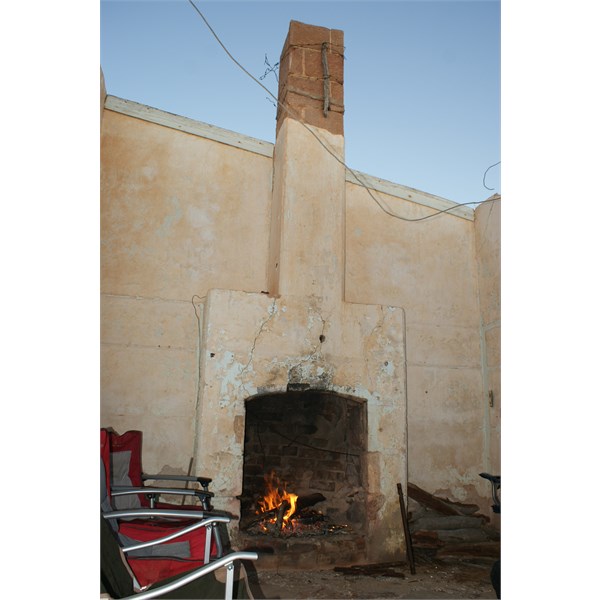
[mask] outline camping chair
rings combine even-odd
[[[183,508],[183,504],[179,506],[158,501],[159,496],[167,494],[183,496],[184,500],[186,496],[192,496],[198,499],[202,510],[212,510],[210,499],[214,496],[208,489],[211,479],[199,476],[187,476],[163,474],[145,474],[142,469],[142,432],[137,430],[128,431],[121,435],[113,431],[106,430],[108,435],[110,451],[111,467],[111,483],[115,506],[121,509],[138,507],[163,508]],[[147,485],[146,481],[170,481],[187,484],[192,483],[200,484],[203,489],[160,487]],[[128,492],[133,488],[145,488],[146,494],[131,496]],[[185,508],[198,508],[193,506],[189,505]]]
[[[138,430],[127,431],[121,435],[109,429],[103,429],[107,434],[110,453],[110,474],[111,500],[114,507],[118,509],[140,508],[144,507],[174,510],[196,510],[213,511],[210,500],[215,495],[207,490],[212,479],[200,476],[160,475],[144,474],[142,467],[142,432]],[[171,495],[180,496],[184,499],[191,496],[199,500],[199,504],[193,505],[178,505],[157,501],[161,495]],[[202,489],[171,487],[162,487],[146,485],[147,481],[159,480],[183,483],[199,483]],[[219,530],[215,528],[214,537],[219,557],[223,551],[223,544]]]
[[[152,598],[207,599],[223,598],[227,600],[234,598],[252,598],[242,560],[256,560],[259,556],[254,552],[239,552],[231,553],[208,564],[174,577],[158,580],[152,585],[136,593],[140,587],[126,557],[128,550],[121,548],[107,520],[101,514],[101,595],[108,598],[145,600]],[[236,561],[239,567],[235,573]],[[225,576],[223,583],[223,572]]]
[[[122,547],[127,549],[129,564],[141,588],[162,579],[176,575],[204,565],[222,557],[224,551],[216,539],[216,524],[229,523],[230,517],[199,510],[173,510],[142,508],[114,510],[111,500],[110,471],[110,458],[108,434],[105,430],[101,430],[101,514],[109,521]],[[144,494],[143,490],[131,489],[130,494]]]
[[[492,495],[493,503],[492,508],[494,513],[500,514],[501,510],[500,499],[498,495],[498,491],[501,485],[501,475],[493,475],[484,472],[479,474],[481,477],[490,481],[492,488]],[[501,588],[501,560],[499,559],[493,563],[490,575],[491,581],[495,591],[497,598],[500,598]]]
[[[491,482],[492,488],[492,495],[493,503],[492,508],[494,513],[500,513],[500,500],[498,494],[498,490],[500,489],[501,481],[501,475],[492,475],[488,473],[484,472],[479,474],[482,478],[486,479]]]

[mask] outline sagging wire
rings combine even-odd
[[[486,176],[489,170],[498,165],[502,162],[500,161],[498,161],[498,162],[494,164],[487,168],[483,176],[483,186],[487,189],[494,192],[495,188],[491,188],[487,187],[486,182]]]
[[[187,0],[201,18],[213,36],[231,60],[249,77],[272,97],[278,105],[301,124],[331,156],[347,170],[351,173],[356,180],[367,192],[373,201],[375,201],[382,211],[392,217],[408,222],[416,222],[425,220],[467,205],[477,205],[482,204],[496,200],[496,198],[491,198],[482,201],[461,203],[419,218],[409,218],[403,217],[393,212],[383,205],[373,194],[371,190],[352,168],[351,168],[327,146],[313,130],[293,111],[282,103],[279,100],[272,92],[255,77],[240,63],[235,58],[226,47],[200,10],[192,0]],[[405,198],[402,198],[404,200],[411,201]]]
[[[299,446],[305,447],[311,449],[321,452],[325,452],[348,457],[349,456],[360,457],[360,454],[350,452],[346,451],[341,451],[318,447],[307,443],[299,442],[298,439],[303,434],[299,434],[296,438],[292,438],[278,431],[273,425],[269,426],[269,431],[289,441],[288,447],[293,443]]]

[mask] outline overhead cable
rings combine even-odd
[[[486,176],[489,170],[496,166],[500,164],[501,161],[498,161],[498,162],[494,164],[487,168],[483,176],[483,186],[487,189],[491,191],[494,191],[495,188],[491,188],[487,187],[486,183]]]
[[[399,215],[386,208],[379,199],[374,196],[371,190],[352,168],[351,168],[324,143],[321,139],[295,112],[285,105],[264,85],[245,68],[230,52],[216,33],[200,10],[192,0],[188,1],[201,18],[213,36],[234,64],[272,97],[278,105],[301,124],[333,158],[352,174],[358,183],[366,190],[369,195],[386,214],[395,218],[408,222],[415,222],[425,220],[467,205],[481,204],[498,200],[495,196],[482,201],[461,203],[419,218],[407,218]],[[411,201],[406,198],[400,198],[409,202]]]

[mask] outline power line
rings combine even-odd
[[[204,22],[211,33],[230,59],[249,77],[272,97],[278,105],[301,124],[333,158],[352,174],[358,183],[366,190],[370,197],[374,200],[384,213],[395,218],[408,222],[413,222],[422,221],[450,211],[463,206],[475,204],[479,205],[484,203],[493,201],[498,199],[493,197],[482,201],[461,203],[419,218],[409,218],[403,217],[389,210],[373,195],[372,191],[357,174],[354,170],[347,165],[344,160],[337,156],[304,121],[287,106],[280,102],[278,98],[240,63],[235,58],[226,47],[200,10],[192,0],[188,1]],[[401,199],[411,202],[407,198]]]
[[[483,176],[483,186],[487,189],[491,191],[494,191],[495,188],[491,188],[487,187],[485,182],[488,171],[494,167],[500,164],[501,161],[499,161],[487,168]]]

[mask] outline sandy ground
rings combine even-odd
[[[496,596],[489,577],[491,563],[479,562],[480,563],[428,561],[416,564],[416,574],[411,575],[408,565],[397,567],[395,572],[404,574],[404,578],[400,577],[391,577],[342,574],[334,571],[304,571],[274,570],[249,573],[252,590],[256,598],[279,599],[375,599],[379,598],[428,599],[448,598],[457,599],[495,599]]]

